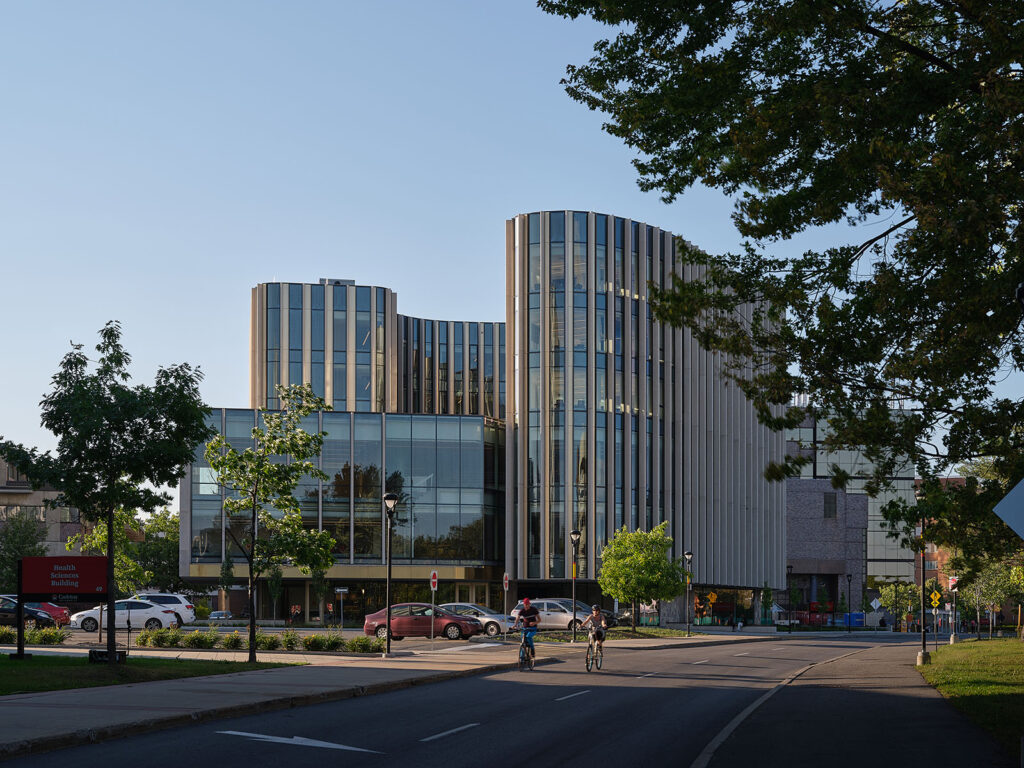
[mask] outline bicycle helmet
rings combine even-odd
[[[600,607],[597,605],[593,605],[592,604],[591,609],[594,612],[596,612],[600,611]]]

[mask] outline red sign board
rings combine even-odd
[[[432,570],[430,577],[430,589],[436,591],[438,583],[438,575],[436,570]]]
[[[76,602],[94,599],[105,599],[107,591],[107,558],[88,556],[65,556],[61,557],[26,557],[22,559],[20,592],[24,597],[33,599]]]
[[[503,578],[503,587],[504,591],[508,592],[509,582],[509,574],[505,571]]]

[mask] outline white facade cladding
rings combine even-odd
[[[718,377],[719,358],[702,350],[689,332],[662,325],[650,313],[647,284],[670,285],[673,273],[688,281],[696,278],[692,266],[677,264],[672,233],[626,219],[589,212],[548,211],[515,216],[506,225],[506,323],[508,330],[507,380],[510,390],[507,419],[506,560],[516,579],[558,580],[571,578],[572,547],[568,534],[574,527],[581,531],[578,576],[591,580],[597,572],[600,547],[620,528],[647,530],[667,520],[677,556],[691,549],[696,582],[726,587],[785,587],[785,491],[782,483],[767,483],[761,474],[769,461],[782,458],[785,438],[762,427],[740,391]]]

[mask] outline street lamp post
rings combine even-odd
[[[686,563],[687,575],[687,637],[691,636],[691,622],[692,602],[691,598],[692,576],[691,568],[693,557],[692,551],[687,550],[683,555]]]
[[[386,648],[385,655],[390,657],[391,647],[391,599],[390,595],[392,571],[392,536],[395,508],[399,499],[396,493],[390,492],[385,494],[383,498],[387,519],[387,526],[386,585],[386,591],[385,595],[386,603]]]
[[[917,665],[925,665],[930,663],[930,655],[927,650],[926,625],[926,584],[925,561],[925,520],[922,509],[920,520],[920,531],[919,544],[921,563],[921,581],[920,612],[921,648],[917,656]],[[915,497],[918,504],[924,499],[925,495],[922,488],[918,488],[915,492]]]
[[[848,600],[848,608],[847,615],[848,633],[852,635],[852,574],[847,573],[846,577],[848,582],[848,592],[847,596]]]
[[[786,585],[787,591],[788,625],[789,633],[792,634],[792,593],[791,580],[793,568],[792,564],[787,564],[787,580]]]
[[[577,573],[578,547],[581,536],[581,532],[574,528],[570,533],[573,551],[572,574],[572,606],[573,610],[572,627],[572,643],[576,642],[577,619],[576,618],[576,583]]]

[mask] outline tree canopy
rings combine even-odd
[[[14,593],[17,588],[17,561],[24,557],[46,556],[46,525],[29,511],[23,510],[16,514],[12,514],[5,520],[0,522],[0,593]]]
[[[222,435],[215,436],[206,446],[205,457],[220,484],[228,491],[224,503],[229,538],[248,564],[249,628],[249,661],[256,662],[256,628],[255,587],[257,580],[275,566],[289,561],[307,573],[327,570],[333,563],[332,549],[335,542],[328,532],[306,528],[303,523],[299,501],[294,497],[294,492],[302,478],[329,479],[318,467],[315,459],[320,453],[326,432],[306,432],[302,427],[303,419],[316,411],[328,409],[325,402],[314,394],[309,384],[278,388],[282,411],[259,411],[263,426],[254,427],[251,433],[253,445],[240,452]]]
[[[999,395],[995,384],[1024,365],[1016,287],[1024,280],[1020,223],[1024,190],[1024,27],[1022,2],[980,3],[969,0],[846,0],[832,4],[773,0],[540,0],[541,9],[572,18],[587,15],[614,28],[610,37],[597,42],[590,62],[569,67],[564,83],[571,97],[607,116],[604,129],[638,151],[639,185],[671,201],[698,181],[735,197],[734,222],[745,243],[737,254],[709,255],[681,241],[678,247],[698,278],[654,293],[658,319],[692,328],[703,347],[725,353],[727,372],[773,429],[798,424],[808,412],[830,419],[830,448],[862,448],[875,469],[871,492],[909,461],[923,478],[975,456],[1019,454],[1023,441],[1010,427],[1024,421],[1024,401]],[[835,239],[829,248],[800,252],[786,240],[819,227],[846,223],[826,230]],[[768,469],[768,477],[788,476],[802,460],[798,456]]]
[[[670,555],[673,540],[666,533],[668,522],[663,522],[650,531],[629,532],[626,526],[619,530],[601,551],[601,567],[598,577],[598,582],[603,593],[624,602],[649,602],[672,599],[685,592],[687,573],[682,560],[673,560]],[[635,629],[636,614],[633,610],[633,625]]]
[[[153,385],[131,385],[131,358],[121,343],[121,324],[111,320],[99,331],[98,356],[94,362],[83,352],[83,344],[73,344],[52,379],[52,389],[41,401],[41,424],[57,438],[56,452],[42,451],[0,438],[0,455],[29,479],[34,488],[50,487],[59,493],[48,505],[76,507],[84,519],[107,523],[108,587],[108,653],[111,665],[116,663],[115,634],[114,516],[117,509],[150,512],[168,503],[171,497],[158,489],[178,482],[193,459],[195,447],[211,434],[204,420],[209,412],[200,395],[201,372],[186,363],[158,369]]]

